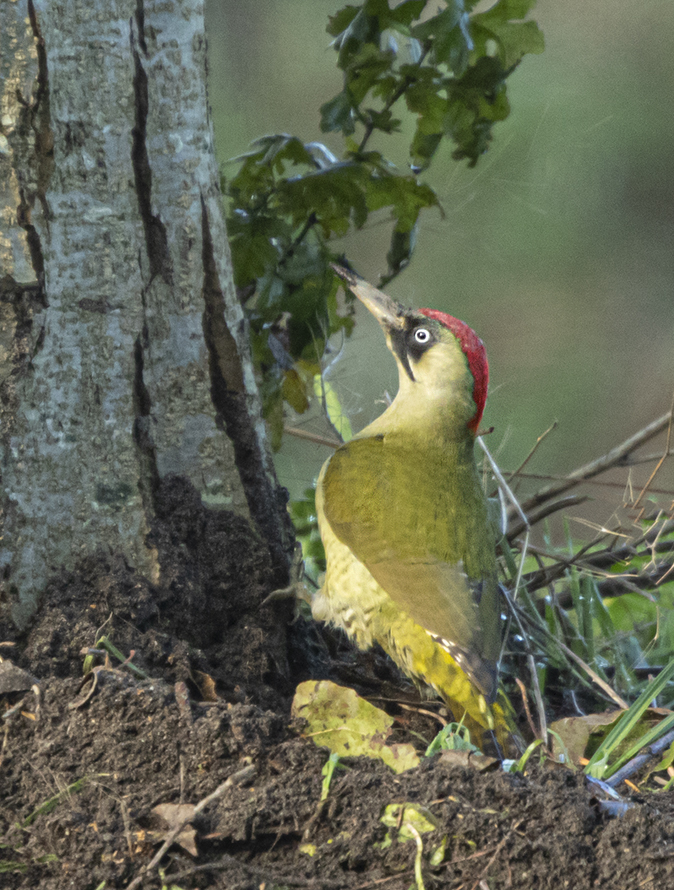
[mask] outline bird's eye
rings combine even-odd
[[[417,343],[421,344],[425,344],[429,342],[431,338],[430,332],[425,328],[418,328],[414,333],[414,338]]]

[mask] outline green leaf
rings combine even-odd
[[[348,5],[332,16],[329,16],[328,25],[326,28],[327,32],[333,36],[337,36],[347,29],[360,11],[360,7]]]
[[[282,386],[281,390],[283,398],[297,413],[301,414],[308,410],[310,404],[307,392],[307,386],[295,369],[291,369],[284,374]]]
[[[456,143],[457,147],[453,155],[456,159],[468,158],[471,166],[475,165],[480,155],[486,151],[490,142],[493,123],[508,116],[510,110],[505,91],[505,79],[507,75],[497,58],[483,57],[467,69],[463,77],[448,87],[450,99],[443,124],[445,131]]]
[[[315,485],[306,489],[302,498],[290,501],[289,512],[295,528],[296,534],[301,545],[307,573],[312,573],[316,575],[325,570],[325,554],[318,528],[315,500]]]
[[[278,259],[278,252],[273,239],[286,231],[277,222],[266,219],[241,219],[229,223],[230,246],[236,287],[242,287],[252,280],[260,278],[274,266]]]
[[[270,439],[270,444],[273,451],[277,451],[280,447],[282,439],[284,423],[283,408],[283,400],[281,388],[282,380],[276,368],[266,374],[262,381],[260,388],[260,394],[262,405],[262,412]]]
[[[415,224],[410,231],[400,231],[397,227],[392,233],[390,245],[387,255],[388,277],[389,281],[410,263],[416,243],[417,228]]]
[[[410,233],[416,224],[421,209],[435,206],[439,207],[439,201],[434,191],[427,185],[418,183],[413,176],[385,175],[383,176],[373,176],[367,184],[367,201],[369,210],[378,210],[389,206],[396,221],[396,231]]]
[[[473,48],[473,42],[470,33],[468,15],[461,0],[450,1],[446,9],[435,16],[412,29],[412,34],[421,41],[432,40],[432,55],[436,64],[446,64],[454,74],[460,75],[466,68],[470,52]]]
[[[514,774],[523,773],[531,756],[536,749],[543,744],[542,739],[539,738],[532,741],[518,760],[512,762],[507,770],[509,772]]]
[[[448,835],[444,835],[442,841],[434,850],[429,859],[429,865],[436,867],[441,865],[447,855]]]
[[[671,661],[654,680],[649,683],[637,700],[622,716],[591,758],[586,768],[586,772],[590,774],[593,767],[601,760],[605,761],[622,741],[627,738],[639,722],[651,703],[674,677],[674,661]],[[655,734],[655,739],[660,734],[664,733],[670,724],[670,719],[660,722],[656,728],[660,732]],[[618,763],[614,763],[604,775],[610,775],[624,762],[622,757]],[[653,740],[649,732],[647,745]]]
[[[440,822],[429,809],[421,804],[407,802],[405,803],[394,803],[386,806],[380,818],[380,822],[388,828],[395,829],[397,838],[401,842],[415,840],[415,834],[410,830],[410,826],[419,834],[429,833],[440,828]]]
[[[524,18],[534,4],[532,0],[501,0],[487,12],[471,17],[471,32],[475,41],[475,50],[480,54],[486,54],[488,40],[493,39],[499,47],[499,57],[505,69],[509,69],[518,63],[526,53],[538,54],[543,52],[545,47],[543,35],[536,23],[532,21],[511,21]]]
[[[355,125],[353,111],[353,103],[350,97],[346,91],[342,91],[332,99],[325,103],[320,108],[321,119],[320,126],[322,132],[342,131],[344,135],[351,135],[355,130]]]
[[[427,0],[404,0],[393,8],[388,19],[388,27],[395,25],[401,26],[408,28],[414,20],[420,16],[427,4]]]
[[[323,405],[326,414],[330,422],[341,438],[343,442],[349,441],[353,436],[352,428],[348,417],[344,414],[341,402],[333,386],[321,374],[317,374],[314,378],[314,390],[316,395]]]
[[[505,80],[524,53],[542,50],[542,37],[534,22],[522,21],[531,8],[532,0],[499,0],[489,11],[470,17],[473,0],[448,0],[442,10],[420,22],[428,0],[366,0],[361,4],[348,4],[331,16],[327,25],[344,79],[342,91],[321,106],[321,130],[342,133],[344,142],[341,159],[326,147],[283,133],[262,136],[237,161],[239,170],[221,183],[229,204],[228,225],[236,285],[242,292],[250,322],[253,359],[261,382],[264,409],[275,448],[281,442],[284,397],[297,410],[305,410],[313,386],[298,369],[298,361],[317,363],[329,337],[340,329],[349,335],[353,325],[352,313],[340,311],[329,264],[335,256],[331,241],[364,226],[375,212],[388,208],[392,225],[386,281],[398,273],[412,260],[421,210],[440,204],[432,188],[399,171],[378,151],[368,151],[367,144],[372,135],[389,136],[404,126],[395,104],[417,116],[410,151],[415,175],[429,166],[443,139],[453,140],[455,159],[465,158],[473,166],[488,147],[495,123],[510,114]],[[406,47],[397,45],[400,33],[406,37]]]
[[[606,769],[602,773],[603,777],[609,777],[619,770],[623,766],[671,730],[674,725],[674,714],[670,714],[669,716],[656,723],[640,736],[637,741]],[[607,758],[609,753],[607,750],[606,754]]]
[[[354,106],[358,106],[363,100],[371,89],[385,77],[388,82],[396,54],[390,50],[381,50],[371,42],[363,45],[359,51],[351,60],[346,71],[347,86],[349,97]]]
[[[368,211],[365,194],[369,171],[364,166],[351,162],[343,162],[322,170],[313,171],[302,176],[286,180],[277,188],[279,207],[298,225],[310,213],[314,214],[326,238],[335,235],[341,238],[348,230],[351,221],[358,229],[366,222]]]
[[[538,0],[499,0],[486,14],[493,14],[505,19],[523,19],[535,5]]]
[[[667,770],[671,767],[674,762],[674,742],[672,742],[664,754],[661,760],[654,766],[650,767],[650,772],[655,772]]]
[[[322,801],[327,799],[332,778],[336,769],[339,764],[339,755],[332,752],[322,770],[323,780],[320,800]]]
[[[367,109],[367,117],[374,127],[382,132],[387,133],[397,132],[400,128],[401,121],[393,117],[391,111],[387,109],[380,112],[373,109]]]
[[[493,39],[499,47],[499,58],[506,69],[516,66],[526,53],[539,54],[543,52],[545,47],[543,34],[534,22],[514,23],[505,23],[489,27],[483,23],[475,22],[472,28],[476,46],[486,49],[488,39]]]
[[[479,748],[472,743],[468,728],[459,723],[452,722],[443,727],[433,740],[426,750],[425,756],[429,757],[446,750],[479,752]]]

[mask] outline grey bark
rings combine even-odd
[[[206,53],[202,4],[196,0],[60,0],[0,0],[0,499],[2,530],[0,565],[2,598],[20,625],[30,617],[51,573],[70,568],[103,545],[153,581],[161,580],[161,557],[145,540],[155,518],[153,496],[162,480],[172,473],[189,479],[207,507],[232,510],[252,521],[267,540],[275,565],[284,567],[289,539],[282,501],[265,441],[243,315],[233,287],[205,83]]]

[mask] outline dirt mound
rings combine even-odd
[[[311,637],[294,628],[302,653],[291,659],[294,673],[271,654],[285,630],[277,610],[259,604],[275,583],[264,549],[238,518],[203,516],[195,504],[176,518],[170,536],[158,544],[184,554],[160,588],[151,586],[114,558],[91,559],[79,572],[56,579],[33,626],[0,653],[32,676],[8,672],[0,689],[4,729],[0,767],[0,885],[13,890],[105,890],[127,887],[151,861],[171,826],[154,808],[162,804],[196,804],[220,787],[220,796],[191,819],[187,830],[162,858],[165,886],[254,890],[287,887],[406,890],[413,884],[418,843],[425,886],[473,890],[504,888],[616,888],[625,889],[674,887],[674,798],[669,793],[636,800],[621,818],[609,817],[581,776],[561,768],[533,768],[524,776],[479,772],[435,756],[410,772],[396,776],[380,762],[344,760],[333,776],[326,800],[320,801],[326,755],[288,725],[293,684],[307,675]],[[433,829],[407,841],[380,820],[386,808],[393,803],[422,805],[435,821]],[[112,656],[82,681],[83,650],[92,646],[105,635],[133,667]],[[161,887],[156,867],[135,886]],[[354,674],[369,662],[353,661]],[[365,677],[362,685],[371,688],[376,679]],[[8,626],[0,640],[12,638]]]

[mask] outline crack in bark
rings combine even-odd
[[[142,52],[145,57],[148,55],[147,44],[146,44],[144,31],[145,25],[145,17],[143,0],[137,0],[135,16],[138,30],[138,42]]]
[[[20,188],[19,192],[20,198],[20,202],[17,208],[17,223],[26,233],[26,242],[28,246],[30,254],[32,267],[39,285],[40,290],[43,291],[45,278],[44,259],[40,237],[35,227],[32,223],[32,203],[27,197],[24,189]]]
[[[10,305],[13,316],[13,328],[11,346],[0,362],[3,371],[0,381],[0,441],[6,442],[11,432],[13,419],[18,408],[18,397],[16,391],[18,379],[32,368],[32,362],[42,347],[45,337],[44,325],[34,334],[34,314],[45,306],[44,294],[39,285],[22,285],[7,276],[0,281],[0,304]]]
[[[33,267],[40,289],[44,290],[44,257],[39,233],[32,222],[32,211],[36,198],[41,203],[46,227],[48,232],[50,214],[46,198],[46,194],[54,167],[54,139],[51,123],[49,81],[46,49],[33,1],[28,0],[29,21],[34,36],[38,63],[37,86],[33,103],[28,103],[19,95],[18,100],[24,107],[28,120],[28,125],[34,136],[33,148],[35,159],[35,182],[30,188],[26,182],[19,187],[20,202],[17,208],[17,222],[24,229]],[[21,180],[20,173],[17,169],[17,174]]]
[[[150,516],[155,513],[155,496],[161,482],[157,464],[156,448],[151,430],[151,410],[152,404],[150,394],[144,380],[145,353],[149,345],[149,332],[145,321],[134,343],[134,361],[135,369],[133,385],[134,424],[133,437],[140,455],[140,471],[138,481],[138,487],[141,494],[146,515],[150,522]],[[142,294],[143,308],[145,312],[145,295],[144,290]]]
[[[173,271],[166,229],[160,217],[152,213],[152,174],[146,142],[147,132],[147,120],[149,108],[148,78],[143,66],[140,53],[136,48],[132,25],[130,37],[135,69],[134,77],[135,109],[135,125],[132,130],[132,149],[131,156],[140,213],[144,229],[147,255],[149,260],[151,280],[158,276],[170,286],[173,282]],[[141,28],[144,24],[144,12],[142,0],[138,1],[136,12],[136,21],[139,31],[138,43],[143,54],[147,54],[147,49]]]
[[[204,338],[208,350],[212,401],[216,410],[216,422],[232,442],[236,464],[246,497],[251,517],[267,541],[279,584],[284,584],[288,576],[289,552],[292,546],[293,532],[285,507],[288,493],[270,480],[247,403],[249,397],[245,389],[241,360],[236,341],[228,327],[224,317],[225,304],[213,253],[213,244],[205,201],[202,195],[203,293],[204,301],[203,324]]]

